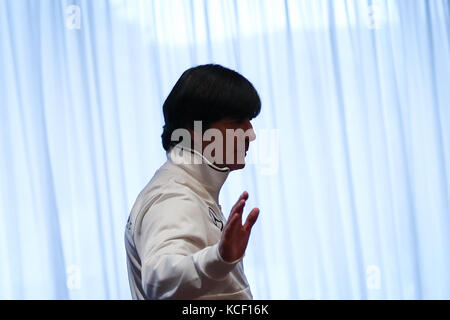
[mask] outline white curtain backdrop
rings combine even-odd
[[[166,158],[161,142],[163,101],[183,71],[198,64],[217,63],[240,72],[254,84],[262,100],[262,113],[253,122],[257,137],[251,148],[246,169],[231,173],[219,199],[226,216],[238,196],[246,189],[250,195],[246,212],[257,205],[261,211],[244,260],[246,273],[256,299],[450,299],[450,8],[448,0],[270,0],[163,0],[0,0],[0,299],[130,299],[123,236],[127,216],[136,197]]]

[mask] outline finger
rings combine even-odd
[[[223,232],[224,232],[226,238],[231,237],[232,237],[231,234],[233,234],[236,229],[241,228],[241,220],[239,216],[240,215],[235,214],[231,216],[229,220],[228,220]]]
[[[248,194],[245,190],[240,196],[239,198],[233,207],[232,206],[231,213],[233,213],[234,212],[236,208],[239,204],[242,199],[247,200],[248,198]]]
[[[244,230],[248,232],[250,232],[258,217],[260,212],[258,208],[254,208],[249,214],[247,218],[244,226]]]
[[[234,217],[236,216],[238,217],[242,215],[239,212],[243,210],[243,206],[245,205],[245,200],[241,200],[240,202],[236,204],[236,205],[230,213],[229,217],[228,218],[227,224],[229,224]]]
[[[243,212],[243,210],[246,204],[246,200],[244,198],[240,203],[236,209],[236,213],[237,213],[242,216]]]
[[[233,214],[234,215],[238,217],[239,225],[239,227],[242,227],[242,217],[243,211],[245,204],[245,200],[241,200]]]
[[[232,212],[229,214],[232,215],[236,214],[242,216],[243,210],[244,206],[245,208],[245,202],[246,204],[245,200],[240,200],[240,201],[236,206]]]

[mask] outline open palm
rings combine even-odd
[[[259,215],[259,208],[253,208],[249,214],[244,225],[242,225],[242,216],[246,201],[249,195],[245,190],[233,207],[226,225],[223,230],[221,239],[219,245],[219,252],[224,261],[229,262],[233,262],[239,259],[244,255],[248,242],[251,230]]]

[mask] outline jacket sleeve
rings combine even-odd
[[[195,299],[205,294],[215,286],[220,286],[221,282],[242,258],[230,263],[224,261],[221,257],[218,250],[218,243],[207,247],[206,238],[206,220],[198,202],[185,195],[178,194],[161,196],[144,214],[140,227],[135,236],[135,243],[141,260],[142,284],[147,296],[151,299]]]

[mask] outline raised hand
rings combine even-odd
[[[244,225],[242,225],[242,216],[244,207],[249,195],[245,190],[232,209],[226,225],[224,227],[219,245],[219,252],[224,261],[229,262],[233,262],[239,259],[244,255],[248,242],[251,230],[257,219],[259,214],[259,208],[253,208],[249,214]]]

